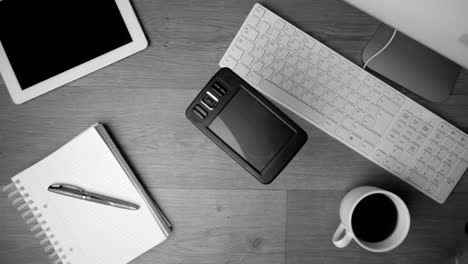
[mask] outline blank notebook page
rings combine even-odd
[[[39,209],[33,213],[44,221],[42,225],[56,243],[52,242],[57,254],[65,256],[62,263],[127,263],[166,239],[156,219],[147,202],[138,191],[95,127],[93,126],[46,158],[13,178],[13,182],[19,180],[19,184],[34,202],[30,207]],[[141,206],[138,210],[127,210],[77,199],[49,192],[48,187],[55,183],[66,183],[78,186],[88,191],[124,200]]]

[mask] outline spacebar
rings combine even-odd
[[[261,85],[262,90],[268,94],[275,99],[284,106],[302,117],[307,120],[311,120],[317,124],[321,124],[321,123],[325,117],[317,111],[307,105],[301,101],[297,99],[277,86],[273,84],[267,80],[264,80]]]

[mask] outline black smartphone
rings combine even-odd
[[[306,142],[307,138],[307,133],[260,93],[228,68],[223,68],[212,78],[186,110],[186,117],[208,137],[259,181],[264,184],[272,182]]]

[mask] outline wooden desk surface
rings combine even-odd
[[[453,255],[468,215],[468,178],[466,174],[444,205],[438,204],[319,130],[287,111],[309,134],[308,142],[280,176],[271,185],[261,185],[189,123],[184,116],[185,108],[218,68],[218,63],[255,1],[201,0],[186,1],[132,0],[150,43],[150,48],[22,105],[14,105],[0,80],[0,185],[6,185],[10,178],[47,155],[95,122],[105,123],[141,179],[176,227],[169,240],[138,258],[132,263],[407,263],[439,263]],[[400,194],[408,204],[412,218],[411,230],[405,242],[393,252],[374,254],[364,251],[354,243],[344,249],[335,249],[330,240],[339,222],[338,211],[339,203],[345,192],[359,185],[375,185]],[[361,66],[360,52],[379,25],[378,21],[338,0],[305,0],[283,1],[278,0],[262,2],[269,8]],[[3,263],[47,263],[38,242],[32,238],[21,219],[2,193],[0,201],[0,253]],[[463,130],[468,132],[468,73],[463,71],[450,99],[440,104],[428,103],[415,96],[409,95]]]

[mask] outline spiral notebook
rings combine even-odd
[[[161,211],[148,195],[130,169],[107,133],[103,125],[95,124],[50,155],[12,178],[12,183],[2,188],[8,192],[13,204],[18,210],[36,237],[44,247],[53,263],[75,264],[80,263],[127,263],[165,240],[169,235],[171,226]],[[88,191],[127,201],[139,205],[139,210],[128,210],[59,195],[48,191],[48,187],[55,183],[66,183],[78,186]]]

